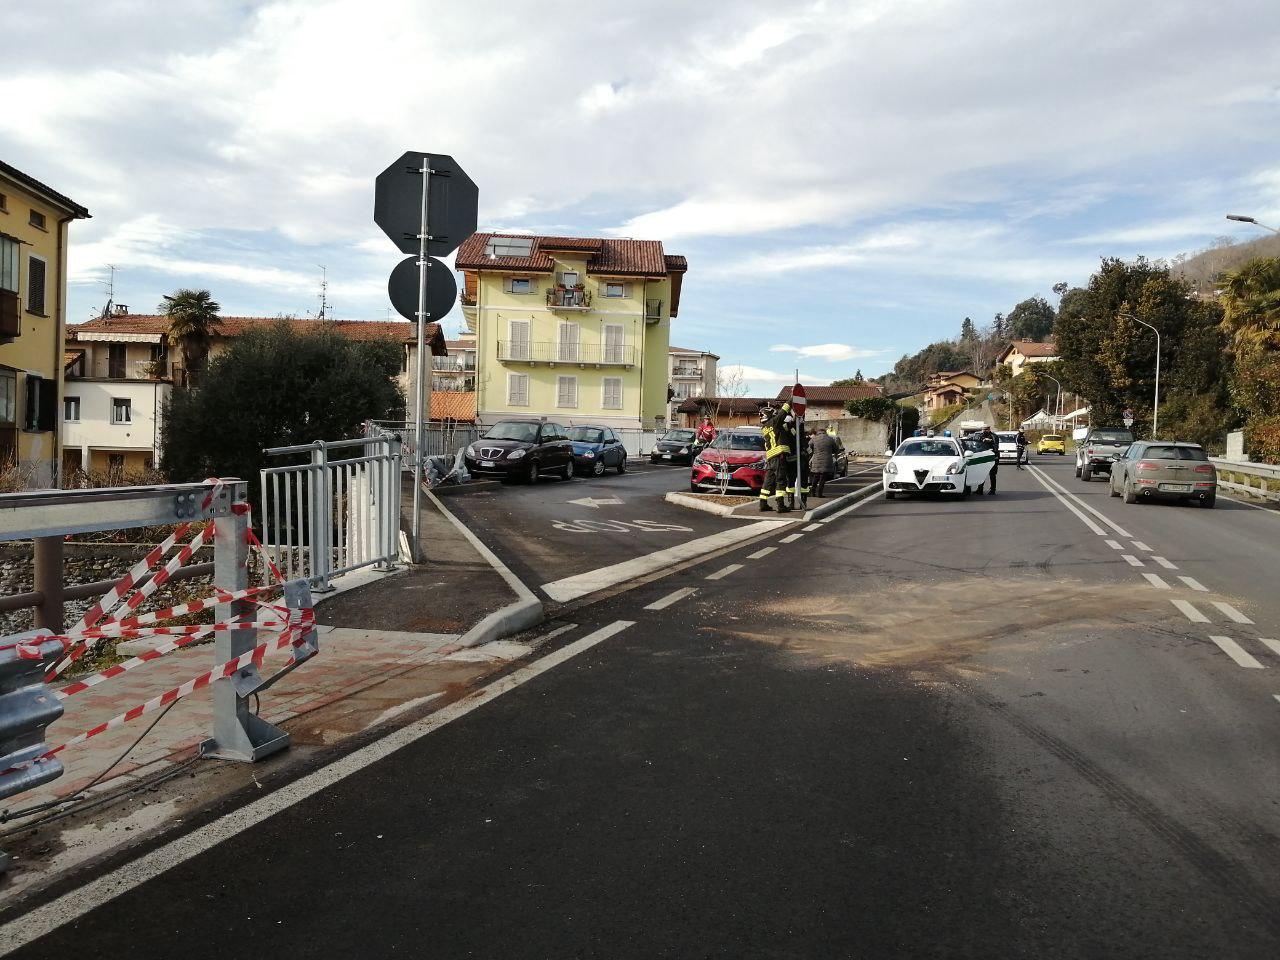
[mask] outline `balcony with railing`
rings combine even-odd
[[[461,355],[435,356],[431,357],[431,367],[433,371],[451,373],[475,372],[476,366],[475,354],[463,354]]]
[[[498,341],[498,360],[507,363],[547,364],[553,366],[559,364],[571,364],[581,366],[612,366],[629,367],[637,365],[636,348],[630,344],[592,343],[543,341]]]
[[[592,298],[591,293],[580,287],[568,287],[559,286],[546,288],[546,303],[553,311],[564,312],[582,312],[590,309]]]
[[[675,378],[696,379],[701,380],[704,375],[702,368],[696,365],[676,364],[673,369],[672,376]]]
[[[178,372],[166,357],[145,360],[139,359],[133,360],[99,357],[92,365],[90,370],[86,373],[86,365],[83,361],[68,370],[68,378],[79,379],[86,376],[116,380],[162,380],[172,378]]]
[[[645,303],[645,317],[646,323],[652,323],[660,321],[662,316],[662,301],[658,299],[647,299]]]

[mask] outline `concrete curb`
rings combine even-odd
[[[461,647],[470,647],[506,637],[527,629],[543,621],[545,614],[543,603],[470,529],[448,510],[432,492],[424,489],[424,494],[435,506],[463,535],[517,595],[517,600],[489,614],[464,634],[458,642]]]
[[[815,521],[838,511],[851,504],[871,496],[883,489],[881,483],[873,481],[865,487],[807,511],[802,519],[807,522]]]
[[[748,515],[753,509],[758,512],[758,504],[750,502],[731,507],[727,505],[702,500],[691,494],[674,491],[665,494],[664,500],[683,507],[710,513],[721,516],[731,517]]]

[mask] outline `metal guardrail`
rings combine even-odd
[[[482,427],[469,423],[448,421],[441,423],[430,423],[423,427],[423,448],[425,457],[454,456],[458,450],[474,442],[483,431]],[[416,457],[414,426],[410,421],[370,421],[366,426],[366,436],[390,439],[399,446],[401,457],[401,467],[404,472],[412,472]]]
[[[310,462],[266,468],[261,471],[263,545],[267,553],[288,579],[305,578],[319,591],[331,590],[330,577],[371,565],[386,571],[394,569],[399,557],[401,447],[392,436],[385,435],[265,449],[267,456],[309,455]],[[353,451],[356,455],[331,460],[331,453]]]
[[[1269,499],[1280,500],[1280,465],[1235,460],[1214,457],[1209,459],[1219,471],[1219,485],[1227,488],[1247,492]],[[1221,475],[1224,471],[1247,479],[1244,483],[1222,480]]]

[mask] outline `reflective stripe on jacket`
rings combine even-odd
[[[788,452],[788,447],[780,443],[776,431],[772,425],[767,425],[762,428],[762,432],[765,443],[765,456],[767,460],[773,459]]]

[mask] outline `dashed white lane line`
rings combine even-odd
[[[705,580],[719,580],[743,568],[743,564],[730,564],[720,570],[706,576]]]
[[[1263,665],[1231,638],[1223,636],[1211,636],[1211,640],[1240,666],[1249,669],[1263,669]]]
[[[1187,587],[1200,592],[1209,592],[1208,588],[1192,577],[1180,575],[1179,578]]]
[[[1166,569],[1173,570],[1179,569],[1178,567],[1163,556],[1154,555],[1150,558],[1159,565]]]
[[[1201,623],[1207,623],[1211,622],[1209,617],[1205,616],[1201,611],[1188,601],[1173,598],[1170,602],[1192,622]]]
[[[432,713],[259,798],[110,871],[77,888],[22,915],[21,923],[8,923],[0,927],[0,956],[4,956],[134,889],[211,848],[351,776],[587,650],[634,625],[634,621],[619,620],[570,643]]]
[[[1142,576],[1154,587],[1158,589],[1171,589],[1170,585],[1159,576],[1151,573],[1143,573]]]
[[[1055,480],[1047,476],[1040,468],[1032,466],[1031,469],[1036,476],[1044,479],[1064,495],[1077,503],[1081,507],[1088,511],[1112,529],[1118,535],[1127,539],[1133,539],[1133,535],[1100,512],[1069,491]],[[1096,530],[1100,535],[1104,532],[1100,530]]]
[[[767,546],[748,555],[747,558],[753,560],[761,559],[776,551],[777,548],[773,546]]]
[[[1252,620],[1229,603],[1218,601],[1212,601],[1213,605],[1219,609],[1223,614],[1236,623],[1241,624],[1254,624]]]
[[[676,590],[669,594],[645,606],[644,609],[653,611],[662,610],[687,597],[696,593],[696,588],[689,587],[685,587]]]
[[[1135,556],[1130,554],[1122,554],[1122,558],[1130,565],[1136,567],[1140,567],[1145,566],[1143,562]]]
[[[809,525],[802,528],[804,532],[809,532],[821,529],[821,524],[817,522]]]
[[[1272,638],[1259,638],[1259,642],[1264,645],[1275,654],[1280,655],[1280,640]]]
[[[777,542],[784,544],[791,543],[802,538],[803,534],[801,533],[794,533],[782,538]]]
[[[1115,550],[1122,550],[1123,548],[1119,542],[1114,540],[1109,539],[1104,541],[1109,547]]]
[[[1135,540],[1131,544],[1138,550],[1146,552],[1152,552],[1152,548],[1143,542]]]

